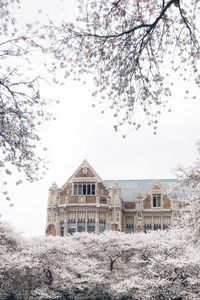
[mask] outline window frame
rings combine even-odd
[[[96,182],[92,181],[78,181],[73,183],[73,195],[76,196],[95,196],[96,194]]]
[[[161,208],[162,206],[162,194],[160,193],[153,193],[152,196],[152,207],[155,208]]]

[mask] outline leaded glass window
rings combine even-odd
[[[95,195],[96,193],[96,189],[95,182],[75,182],[74,185],[74,195]]]
[[[153,207],[161,207],[161,194],[154,194],[152,195],[153,199]]]

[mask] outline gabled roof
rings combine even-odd
[[[62,189],[64,188],[66,184],[75,180],[76,180],[76,176],[82,168],[89,168],[94,176],[96,178],[97,182],[102,182],[106,188],[112,188],[113,185],[117,184],[121,190],[121,196],[124,201],[127,202],[137,201],[138,196],[143,198],[148,192],[151,192],[151,188],[157,183],[160,187],[163,192],[166,191],[169,196],[173,193],[172,189],[176,182],[176,179],[153,179],[131,180],[102,180],[100,177],[88,162],[86,158],[82,163],[70,177],[63,185],[61,188]]]
[[[89,168],[92,172],[96,178],[98,182],[100,182],[104,183],[104,182],[97,173],[88,162],[85,158],[84,160],[81,164],[70,177],[63,185],[61,188],[61,189],[64,188],[67,183],[73,180],[76,175],[81,169],[85,168]]]
[[[126,202],[136,201],[138,196],[144,197],[155,183],[159,183],[164,189],[170,195],[172,191],[172,187],[176,184],[176,179],[148,179],[142,180],[144,179],[140,180],[104,180],[104,184],[109,188],[111,188],[114,184],[118,184],[119,188],[121,189],[121,193],[122,199]]]

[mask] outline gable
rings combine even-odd
[[[122,199],[126,202],[136,202],[138,197],[143,198],[150,192],[151,188],[155,185],[155,191],[157,187],[159,190],[159,187],[155,184],[160,184],[165,192],[166,193],[170,195],[173,185],[175,185],[176,181],[176,179],[156,179],[158,180],[152,179],[144,179],[140,180],[105,180],[104,183],[108,186],[106,187],[111,188],[116,182],[121,190],[121,195]]]
[[[88,162],[87,160],[84,160],[82,164],[81,164],[67,181],[61,188],[61,189],[65,189],[66,186],[73,186],[71,185],[75,182],[82,182],[86,181],[86,182],[90,181],[91,182],[102,183],[104,187],[105,188],[107,187],[105,186],[104,186],[103,181],[100,177]]]
[[[93,177],[95,178],[96,177],[94,173],[89,166],[87,167],[83,167],[78,170],[74,177],[77,178],[77,177],[79,178],[83,178],[86,177],[84,178]]]
[[[155,181],[153,185],[152,185],[147,193],[148,195],[151,194],[167,194],[167,193],[164,188],[161,184],[160,182],[156,181],[156,183]]]
[[[151,187],[148,192],[143,199],[143,208],[146,209],[158,208],[169,209],[171,208],[171,200],[167,192],[161,184],[157,180]]]

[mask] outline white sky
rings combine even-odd
[[[42,91],[45,96],[59,99],[61,103],[52,108],[57,120],[53,122],[45,124],[41,134],[48,149],[46,153],[47,158],[50,162],[48,172],[43,180],[37,183],[25,183],[19,186],[14,185],[15,178],[10,178],[12,189],[11,193],[13,199],[14,207],[10,208],[6,203],[0,203],[0,208],[3,212],[3,218],[7,220],[27,236],[38,235],[43,235],[45,231],[48,188],[54,180],[60,186],[68,179],[85,158],[90,162],[102,179],[134,179],[157,178],[175,178],[171,171],[179,164],[189,166],[195,160],[197,153],[195,145],[199,138],[200,118],[200,104],[199,99],[195,100],[184,100],[182,92],[183,88],[179,81],[171,100],[171,113],[164,113],[161,117],[157,135],[152,135],[152,129],[144,126],[141,130],[130,132],[126,139],[122,139],[122,133],[115,133],[113,128],[114,120],[110,111],[100,114],[101,107],[92,108],[93,99],[88,88],[80,83],[75,83],[71,80],[67,80],[64,87],[52,87],[42,86]],[[64,4],[58,1],[27,1],[23,0],[23,5],[27,19],[33,16],[42,3],[42,8],[55,18],[59,18],[61,11],[68,18],[74,15],[73,4],[75,0],[65,0],[67,11],[63,10]],[[61,9],[57,4],[61,3]]]

